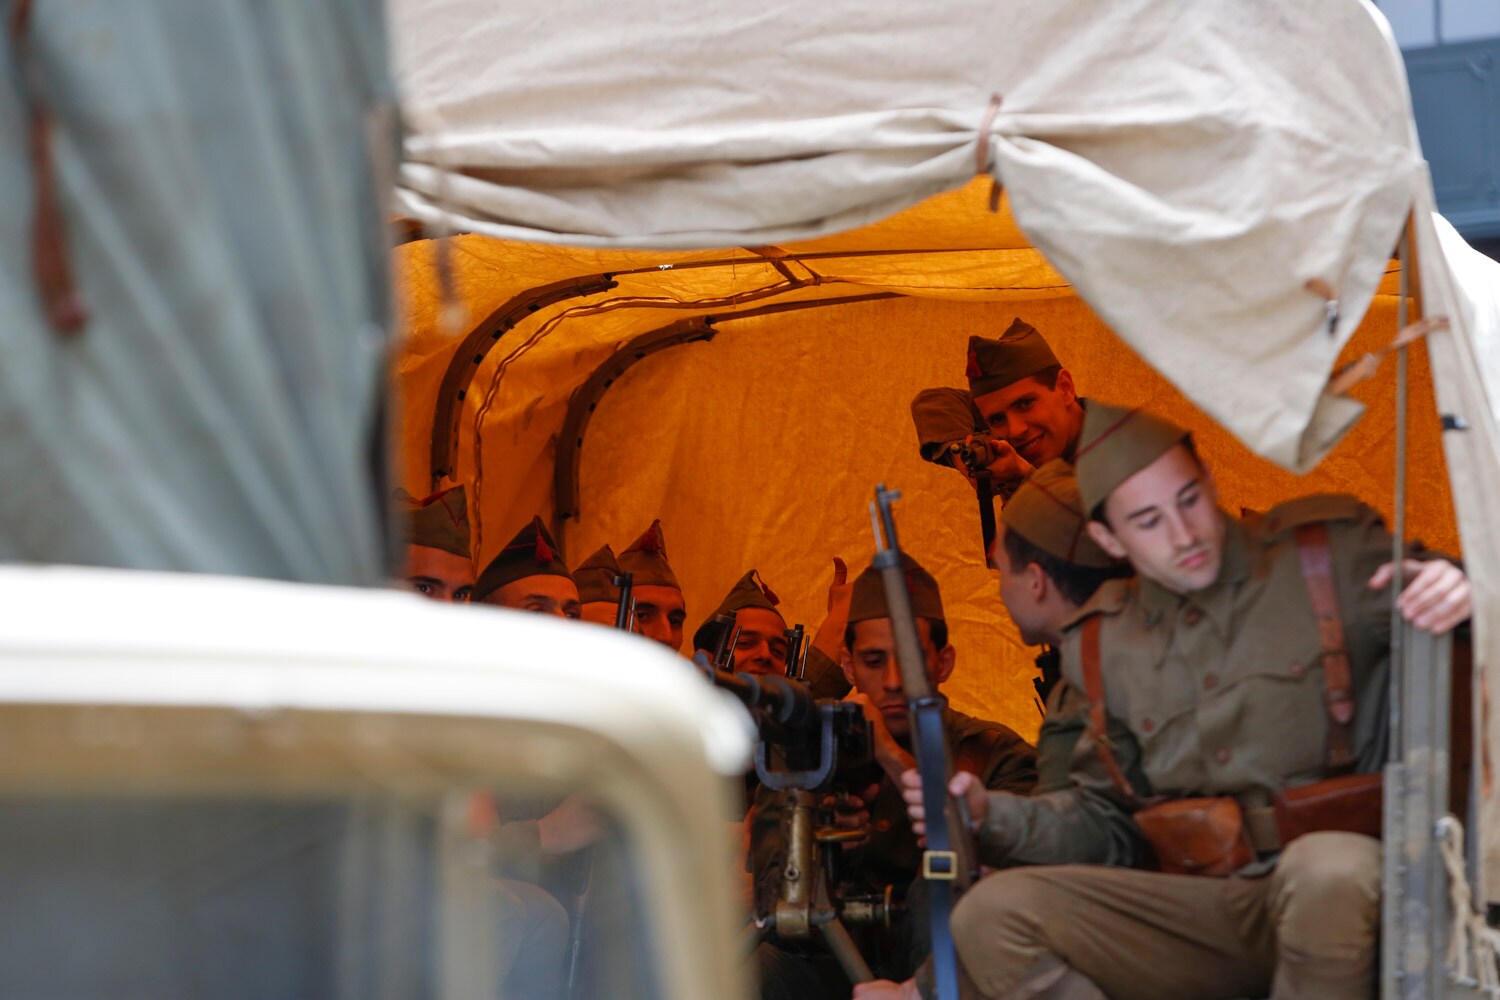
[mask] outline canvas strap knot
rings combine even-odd
[[[992,213],[998,211],[1002,188],[1001,183],[990,174],[990,137],[992,128],[1003,99],[1001,94],[993,93],[980,122],[976,144],[976,176],[991,175],[991,187],[989,199],[989,209]]]

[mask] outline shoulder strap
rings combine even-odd
[[[1113,746],[1108,736],[1106,705],[1102,676],[1100,649],[1101,620],[1099,615],[1091,615],[1081,624],[1081,662],[1084,685],[1089,705],[1088,731],[1106,773],[1127,802],[1135,805],[1139,801],[1134,789],[1124,774],[1113,754]]]
[[[1324,681],[1325,703],[1329,718],[1325,752],[1325,765],[1332,772],[1349,770],[1354,764],[1353,741],[1353,724],[1355,709],[1351,672],[1342,619],[1333,578],[1331,549],[1327,524],[1322,521],[1297,525],[1295,534],[1302,570],[1318,625]]]

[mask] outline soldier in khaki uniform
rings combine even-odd
[[[471,601],[573,619],[581,618],[581,605],[578,588],[557,547],[538,515],[527,525],[494,557],[475,582]]]
[[[635,632],[677,651],[681,649],[686,612],[683,591],[668,561],[660,519],[653,522],[632,545],[621,553],[619,559],[621,569],[632,574],[635,604]]]
[[[1036,658],[1043,677],[1058,676],[1057,649],[1063,638],[1063,628],[1106,581],[1130,576],[1129,565],[1103,551],[1087,532],[1088,516],[1084,510],[1072,467],[1058,458],[1033,471],[1003,509],[992,565],[1000,574],[999,593],[1025,644],[1050,647]],[[1070,786],[1072,751],[1084,729],[1084,706],[1082,696],[1059,678],[1047,691],[1044,717],[1037,741],[1038,781],[1035,795]],[[919,777],[913,771],[902,779],[920,789]]]
[[[611,547],[607,543],[597,550],[571,572],[579,594],[581,620],[611,627],[615,625],[618,612],[620,589],[614,582],[622,574],[619,562]]]
[[[870,567],[856,578],[852,591],[842,670],[853,690],[849,698],[860,703],[872,725],[877,760],[866,769],[840,775],[840,783],[860,794],[868,808],[843,816],[841,824],[868,829],[869,838],[845,854],[843,866],[857,891],[879,894],[892,885],[899,900],[918,877],[922,855],[911,829],[897,781],[912,764],[909,748],[909,722],[883,584],[879,572]],[[976,776],[982,787],[1023,795],[1030,792],[1036,781],[1034,748],[1008,727],[945,709],[945,728],[956,767]],[[794,950],[768,943],[758,952],[764,998],[846,996],[849,988],[830,959],[822,958],[817,949]],[[956,664],[956,650],[951,646],[938,582],[909,555],[905,561],[906,576],[929,674],[936,686],[947,680]],[[751,855],[760,909],[771,910],[780,881],[785,850],[782,832],[786,796],[762,788],[757,794],[752,823]],[[907,976],[925,953],[925,931],[914,916],[891,938],[865,941],[865,955],[875,969],[887,975]]]
[[[1085,403],[1077,394],[1073,380],[1037,329],[1017,317],[998,340],[972,336],[968,345],[966,370],[969,391],[944,388],[925,390],[913,400],[912,413],[924,459],[968,470],[948,446],[984,430],[991,455],[987,467],[1000,497],[1008,498],[1032,469],[1060,457],[1071,462],[1081,432]]]
[[[983,856],[1048,867],[1006,869],[981,881],[959,903],[952,922],[960,957],[978,996],[1127,1000],[1166,997],[1366,998],[1373,987],[1382,855],[1372,830],[1380,812],[1376,773],[1385,760],[1390,628],[1391,539],[1375,512],[1348,496],[1320,496],[1291,501],[1242,526],[1220,510],[1212,481],[1185,432],[1154,416],[1093,403],[1078,453],[1078,479],[1095,541],[1107,552],[1131,559],[1139,578],[1105,585],[1066,631],[1063,652],[1065,678],[1090,698],[1090,726],[1075,758],[1075,788],[1028,800],[961,789],[976,819]],[[1469,615],[1470,589],[1462,571],[1446,561],[1408,559],[1398,609],[1416,627],[1445,632]],[[1151,840],[1163,873],[1098,867],[1128,861],[1141,836]],[[1212,832],[1211,852],[1181,836],[1187,829]]]
[[[398,509],[405,546],[403,577],[415,591],[433,600],[457,603],[468,603],[474,582],[474,571],[470,553],[470,540],[464,487],[457,486],[417,499],[403,489],[397,489],[393,498]]]

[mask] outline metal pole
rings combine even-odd
[[[1386,1000],[1405,996],[1404,955],[1408,943],[1404,920],[1407,867],[1402,834],[1406,825],[1406,774],[1402,756],[1403,642],[1404,623],[1396,604],[1403,580],[1406,468],[1407,351],[1403,346],[1397,350],[1393,519],[1391,556],[1393,563],[1388,692],[1388,750],[1385,770],[1383,875],[1381,971],[1381,996]],[[1406,326],[1409,283],[1406,229],[1396,247],[1400,267],[1396,325],[1398,334]]]

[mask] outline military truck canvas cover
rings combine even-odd
[[[471,0],[402,0],[393,5],[395,47],[411,132],[399,183],[399,209],[451,243],[413,242],[397,251],[408,339],[397,369],[406,399],[401,452],[414,488],[449,480],[477,484],[480,558],[535,512],[551,517],[575,554],[626,536],[642,518],[663,517],[692,606],[703,607],[752,560],[778,586],[795,621],[820,615],[829,555],[858,559],[867,549],[858,514],[871,481],[886,478],[924,496],[909,514],[911,548],[954,585],[955,642],[978,657],[1009,641],[1002,671],[960,670],[950,688],[957,704],[1025,727],[1028,664],[1002,625],[969,536],[972,502],[949,475],[917,461],[904,407],[925,385],[962,385],[961,344],[970,332],[997,334],[1018,314],[1044,331],[1089,396],[1158,407],[1199,434],[1232,510],[1321,489],[1351,490],[1391,513],[1392,364],[1344,398],[1325,388],[1334,368],[1393,339],[1399,287],[1393,253],[1408,218],[1413,232],[1412,314],[1448,316],[1452,326],[1414,350],[1410,534],[1464,556],[1478,591],[1475,645],[1483,679],[1497,669],[1500,544],[1489,499],[1500,491],[1500,287],[1495,268],[1436,217],[1399,55],[1379,12],[1364,2],[1037,4],[867,6],[778,2],[714,8],[670,0],[641,11],[582,0],[498,10]],[[1490,894],[1500,896],[1500,841],[1487,834]],[[1497,720],[1482,719],[1488,747],[1496,744]]]

